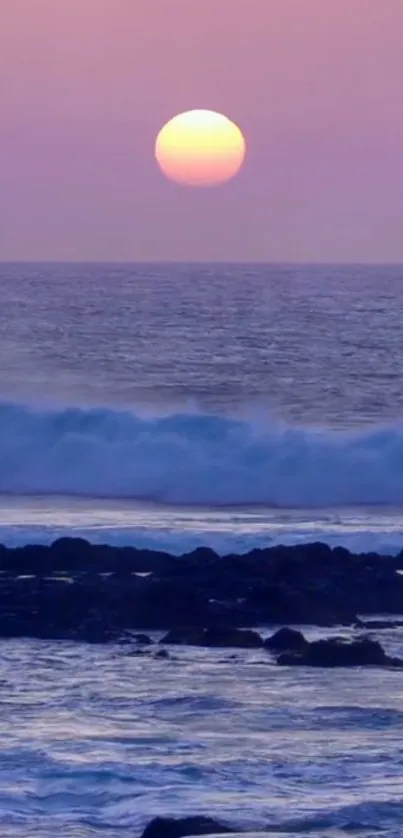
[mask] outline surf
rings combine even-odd
[[[350,431],[287,424],[268,418],[224,416],[197,412],[176,412],[163,416],[146,416],[133,411],[108,408],[64,407],[45,408],[4,402],[0,404],[0,492],[4,494],[35,494],[137,499],[169,504],[222,506],[241,505],[314,508],[345,505],[395,505],[403,502],[403,423]]]

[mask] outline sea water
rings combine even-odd
[[[114,265],[13,265],[0,267],[0,541],[10,544],[49,542],[59,534],[82,534],[94,541],[168,549],[178,555],[204,543],[223,553],[278,543],[319,540],[363,550],[397,553],[403,548],[403,272],[400,266]],[[398,672],[279,670],[264,653],[173,650],[171,661],[135,657],[122,648],[11,640],[0,645],[0,831],[2,836],[135,836],[153,814],[207,813],[251,829],[270,824],[297,834],[329,835],[354,824],[367,837],[380,828],[388,835],[400,835],[403,819],[402,746],[403,680]],[[403,634],[397,629],[386,632],[385,645],[403,655]]]
[[[403,544],[403,373],[403,268],[397,267],[174,265],[4,265],[0,267],[0,539],[8,543],[27,540],[48,541],[56,534],[77,529],[93,538],[163,547],[176,553],[205,542],[221,551],[242,550],[258,544],[322,537],[354,548],[396,553]]]

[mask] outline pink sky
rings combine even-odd
[[[403,261],[403,0],[0,0],[0,259],[13,259],[341,261]],[[185,189],[165,181],[154,163],[154,139],[161,125],[177,112],[198,107],[220,110],[240,125],[248,140],[248,160],[239,178],[214,190]]]

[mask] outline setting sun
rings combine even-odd
[[[205,187],[219,185],[229,180],[238,173],[245,159],[246,147],[244,138],[238,126],[222,114],[207,110],[192,110],[176,116],[165,125],[158,134],[155,147],[155,155],[162,172],[171,180],[184,185]]]

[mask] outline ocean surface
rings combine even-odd
[[[52,540],[57,534],[75,532],[98,540],[165,548],[177,554],[206,543],[223,552],[246,550],[254,545],[320,539],[358,549],[396,553],[403,545],[403,267],[132,265],[5,265],[0,265],[0,540],[9,543]]]
[[[352,838],[401,838],[403,817],[403,675],[397,670],[301,670],[276,668],[267,653],[177,648],[171,652],[172,660],[136,657],[123,647],[4,640],[0,647],[1,682],[0,765],[0,834],[5,838],[135,838],[154,815],[210,814],[243,828],[279,827],[275,834],[321,838],[348,835]],[[385,648],[403,653],[403,630],[386,631]],[[319,634],[312,629],[306,633],[311,639]]]
[[[354,549],[398,553],[403,547],[403,267],[211,265],[0,265],[0,543],[48,542],[61,534],[82,534],[94,541],[164,548],[179,555],[203,543],[222,553],[277,543],[320,540]],[[151,815],[204,812],[253,829],[268,823],[294,835],[336,836],[355,825],[361,838],[403,835],[403,682],[400,673],[369,670],[314,672],[276,669],[263,653],[174,650],[170,661],[134,657],[124,648],[13,640],[0,643],[0,833],[2,837],[135,838]],[[384,645],[403,655],[403,631],[387,630]]]

